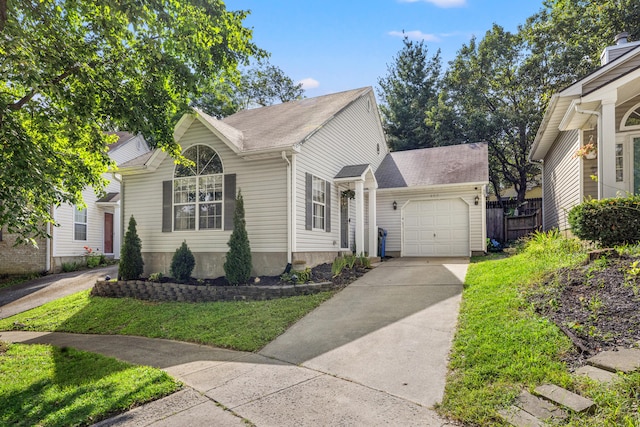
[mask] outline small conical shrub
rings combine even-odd
[[[141,241],[137,234],[136,227],[136,222],[132,214],[130,219],[127,231],[124,237],[124,241],[121,249],[119,265],[119,278],[122,280],[133,280],[138,279],[143,272],[143,268],[144,264],[141,253]]]
[[[224,265],[224,269],[227,281],[233,285],[247,283],[250,277],[252,268],[251,250],[247,232],[246,230],[244,206],[243,200],[240,190],[237,196],[233,220],[234,224],[234,228],[228,243],[229,248]]]
[[[170,270],[173,277],[180,282],[188,282],[195,266],[195,258],[193,254],[186,244],[186,241],[183,241],[182,245],[177,249],[172,259]]]

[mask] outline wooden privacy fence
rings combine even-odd
[[[516,200],[503,201],[504,208],[500,207],[499,201],[488,201],[486,206],[487,236],[501,243],[516,240],[542,228],[542,198],[536,198],[534,199],[526,199],[524,203],[519,207]]]

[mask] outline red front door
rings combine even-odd
[[[104,220],[104,253],[107,254],[113,253],[113,213],[105,213]]]

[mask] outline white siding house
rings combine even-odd
[[[121,240],[120,181],[121,177],[116,173],[108,173],[103,176],[110,181],[105,190],[106,194],[102,197],[98,197],[92,188],[88,188],[83,191],[83,197],[86,207],[82,209],[69,205],[62,205],[54,208],[54,219],[58,225],[52,228],[50,243],[51,271],[61,271],[63,263],[82,263],[89,247],[94,253],[100,253],[119,260]],[[149,152],[149,148],[141,135],[135,136],[125,132],[117,132],[118,141],[109,146],[109,155],[116,163],[120,164]]]
[[[552,97],[531,149],[530,160],[541,163],[543,171],[543,229],[568,230],[567,212],[586,198],[608,198],[640,193],[640,117],[640,42],[628,42],[623,34],[614,46],[606,48],[602,55],[602,67]],[[595,151],[588,156],[576,155],[577,151],[589,143],[595,145]]]
[[[288,265],[313,265],[331,261],[343,251],[377,256],[379,213],[377,169],[389,155],[372,88],[363,88],[349,91],[239,112],[222,120],[217,120],[198,110],[186,115],[178,122],[174,135],[190,165],[179,165],[159,149],[120,165],[124,183],[122,193],[124,225],[132,215],[136,219],[145,265],[145,274],[160,272],[168,276],[173,253],[185,240],[196,257],[195,277],[215,277],[224,275],[223,266],[233,225],[232,220],[236,194],[241,191],[244,201],[246,225],[251,246],[254,275],[274,275],[282,273]],[[483,209],[467,207],[468,201],[474,202],[467,185],[458,183],[456,197],[464,201],[466,250],[459,255],[469,256],[471,252],[484,250],[483,244],[475,241],[483,234]],[[444,192],[427,186],[410,189],[423,197]],[[488,169],[485,149],[480,168]],[[379,194],[393,194],[394,189],[387,188]],[[473,194],[483,195],[481,190],[475,189]],[[474,180],[473,186],[484,186]],[[408,189],[396,189],[401,193]]]

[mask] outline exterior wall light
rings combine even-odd
[[[397,202],[395,201],[393,201],[392,207],[393,205],[393,210],[397,210]]]
[[[480,196],[476,195],[474,200],[474,204],[477,206],[479,203],[479,197]]]

